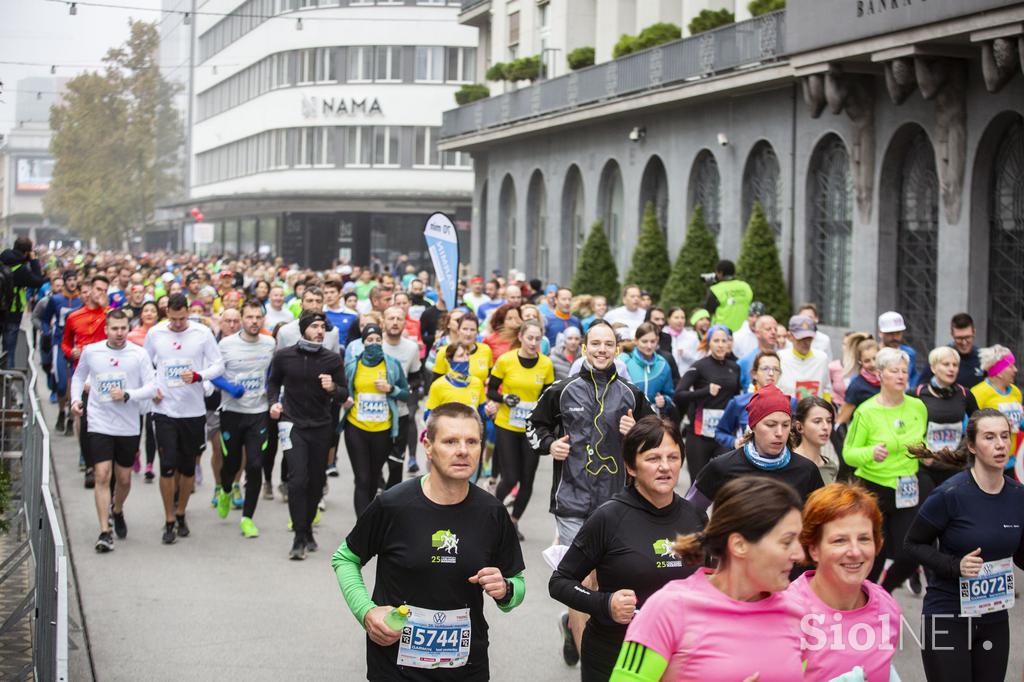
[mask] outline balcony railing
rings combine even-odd
[[[698,80],[733,70],[776,61],[785,55],[785,9],[745,21],[732,24],[567,74],[501,95],[497,95],[444,112],[440,138],[449,138],[544,115],[572,109],[646,90],[650,90],[691,80]],[[463,0],[463,10],[473,4],[475,0]]]
[[[462,0],[460,12],[464,12],[476,6],[491,1],[489,0]]]

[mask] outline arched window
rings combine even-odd
[[[478,219],[477,224],[472,227],[479,233],[479,242],[480,246],[479,255],[480,260],[477,269],[480,273],[486,270],[485,265],[488,253],[487,222],[488,200],[488,184],[486,179],[482,184],[478,206],[479,206]]]
[[[549,277],[548,247],[546,234],[547,212],[547,201],[545,184],[542,173],[538,170],[532,176],[528,190],[528,198],[527,231],[530,248],[530,262],[526,264],[526,271],[534,276],[546,281]]]
[[[639,209],[639,221],[641,221],[648,202],[653,204],[657,220],[663,232],[667,232],[668,202],[668,185],[667,174],[663,163],[658,156],[652,156],[645,169],[641,181]]]
[[[608,237],[613,257],[618,261],[623,224],[624,191],[622,177],[618,164],[614,160],[607,163],[604,170],[600,187],[600,214],[604,222],[604,228]]]
[[[584,222],[584,188],[582,178],[579,168],[573,164],[568,171],[563,189],[562,212],[562,227],[564,262],[563,270],[566,274],[567,281],[573,276],[587,236],[587,227]]]
[[[933,146],[924,130],[918,130],[906,147],[900,169],[900,189],[898,197],[897,244],[897,308],[905,317],[907,323],[906,342],[917,350],[919,358],[926,358],[935,341],[936,281],[936,270],[938,235],[938,183]]]
[[[988,342],[1006,345],[1018,353],[1024,352],[1024,259],[1024,119],[1018,117],[1006,130],[998,145],[991,173],[989,208],[989,231]]]
[[[705,220],[707,227],[717,238],[720,233],[720,176],[716,160],[710,151],[705,149],[698,154],[691,172],[689,193],[690,197],[690,216],[698,205],[702,207]]]
[[[514,183],[510,175],[506,175],[502,184],[499,199],[499,209],[498,224],[500,241],[508,244],[508,249],[504,251],[506,255],[503,261],[504,269],[509,270],[516,267],[518,255],[517,251],[516,198]]]
[[[828,135],[819,144],[813,155],[808,178],[809,254],[809,269],[808,290],[813,297],[817,297],[822,321],[827,324],[841,326],[849,324],[853,195],[849,158],[845,145],[837,135]]]
[[[748,158],[744,169],[742,193],[743,221],[741,228],[746,229],[755,201],[760,203],[765,213],[766,218],[774,233],[777,241],[781,238],[782,224],[782,187],[779,161],[771,145],[766,141],[760,141],[753,148]]]

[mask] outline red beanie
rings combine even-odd
[[[759,422],[769,414],[777,412],[783,412],[787,415],[791,415],[791,399],[774,385],[770,385],[757,391],[750,400],[746,408],[748,415],[748,424],[751,429]]]

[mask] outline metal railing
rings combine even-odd
[[[68,678],[68,567],[65,545],[50,488],[50,436],[36,394],[35,350],[30,336],[22,333],[18,342],[28,349],[27,372],[12,370],[0,371],[0,455],[9,462],[20,461],[20,483],[17,497],[21,507],[19,514],[27,532],[27,545],[33,561],[34,584],[14,615],[34,612],[32,645],[34,676],[36,680],[65,682]],[[18,564],[29,558],[26,554],[17,559]]]
[[[733,70],[776,61],[785,55],[785,9],[748,20],[732,24],[583,69],[504,94],[487,98],[444,112],[440,138],[449,138],[544,115],[572,109],[646,90],[651,90],[691,80],[699,80]],[[473,0],[463,0],[463,11],[474,4]]]

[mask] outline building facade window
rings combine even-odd
[[[505,269],[516,268],[518,255],[518,240],[516,218],[516,196],[514,183],[511,177],[507,175],[503,181],[499,198],[498,235],[499,241],[508,244],[508,249],[504,251],[507,259],[503,264]]]
[[[720,188],[721,184],[719,170],[715,158],[711,152],[705,149],[700,152],[695,160],[690,182],[690,214],[699,206],[702,207],[706,225],[716,238],[720,235]]]
[[[545,281],[549,278],[549,253],[546,230],[547,224],[547,199],[545,182],[541,173],[537,170],[532,177],[528,193],[528,206],[527,225],[528,241],[532,246],[530,255],[534,271],[538,277]]]
[[[446,82],[465,83],[475,82],[476,48],[450,47],[446,49]]]
[[[612,253],[618,262],[621,243],[621,236],[623,216],[624,194],[622,176],[618,165],[614,160],[607,164],[603,173],[600,194],[600,213],[604,222],[604,228],[608,238]]]
[[[373,164],[376,166],[392,166],[397,167],[399,164],[399,129],[388,126],[375,126],[373,129],[374,141]]]
[[[509,14],[508,17],[508,45],[513,46],[518,45],[520,37],[520,13],[517,11]]]
[[[368,126],[353,126],[348,129],[348,136],[346,148],[346,158],[345,165],[350,166],[369,166],[371,162],[373,148],[372,134],[373,128]]]
[[[826,137],[819,144],[813,155],[808,177],[809,253],[808,291],[818,298],[822,321],[828,325],[844,326],[849,324],[853,201],[852,180],[848,153],[841,139],[834,134]]]
[[[402,48],[395,46],[378,46],[376,49],[376,66],[374,75],[374,79],[378,82],[400,82],[402,78],[401,66],[402,60]]]
[[[644,171],[641,182],[640,203],[640,220],[642,221],[648,203],[653,205],[656,219],[663,233],[667,233],[668,205],[668,183],[667,174],[663,163],[658,156],[653,156],[649,161]]]
[[[347,71],[348,75],[347,82],[369,82],[373,80],[373,46],[353,46],[348,48],[348,67]]]
[[[935,341],[936,289],[936,273],[938,242],[938,208],[939,188],[933,147],[924,130],[918,130],[906,148],[900,171],[900,185],[897,228],[897,309],[906,317],[907,327],[905,342],[915,348],[919,358],[926,358]]]
[[[565,269],[569,277],[575,274],[575,269],[581,255],[586,238],[586,227],[584,221],[585,199],[582,177],[578,167],[572,166],[569,171],[563,193],[563,234],[568,237],[563,241],[567,255]]]
[[[1024,259],[1024,118],[1018,117],[1008,127],[998,145],[991,171],[989,191],[989,218],[988,339],[990,343],[1001,343],[1019,352],[1024,348],[1024,332],[1021,322],[1024,317],[1024,270],[1020,267]]]
[[[444,72],[444,62],[445,48],[437,46],[417,46],[415,52],[415,81],[420,82],[443,82]]]
[[[745,165],[743,179],[743,210],[742,225],[744,229],[749,222],[755,200],[760,203],[767,219],[776,237],[776,241],[780,240],[782,231],[782,209],[781,204],[782,190],[780,165],[772,146],[766,141],[761,141],[754,146]]]
[[[438,134],[437,129],[428,127],[417,127],[415,134],[415,154],[414,165],[421,167],[440,167],[440,161],[437,143]]]

